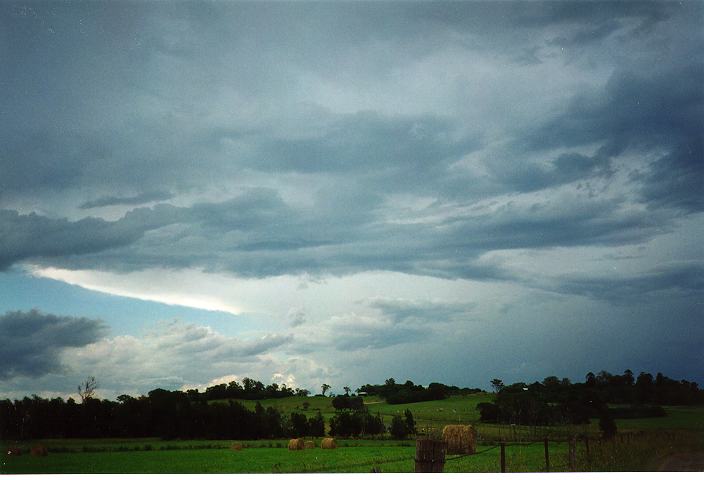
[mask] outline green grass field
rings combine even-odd
[[[341,447],[335,450],[314,449],[299,451],[290,451],[284,448],[258,447],[234,451],[224,448],[161,450],[157,448],[159,442],[153,442],[152,450],[67,453],[51,453],[46,457],[33,457],[27,454],[17,457],[3,457],[1,472],[7,474],[34,473],[265,473],[318,472],[368,472],[375,467],[383,472],[413,472],[415,446],[395,446],[384,442],[370,441],[355,446]],[[453,461],[454,456],[448,456],[445,472],[495,472],[499,470],[499,450],[495,448],[482,454],[459,458]],[[539,471],[543,469],[543,448],[541,444],[527,447],[517,446],[507,448],[507,464],[511,471]],[[551,448],[554,459],[554,470],[565,470],[565,444],[554,443]],[[144,441],[129,441],[128,445]],[[84,446],[94,447],[89,441]]]
[[[242,441],[245,448],[241,451],[230,450],[231,440],[162,440],[154,438],[126,439],[53,439],[21,443],[0,443],[2,450],[0,473],[249,473],[320,472],[368,472],[375,468],[383,472],[412,472],[414,468],[414,440],[397,441],[387,437],[380,439],[359,439],[339,440],[337,450],[312,449],[301,451],[287,451],[287,439]],[[547,435],[554,439],[564,439],[576,433],[586,433],[596,439],[599,425],[594,420],[589,425],[540,428],[482,424],[478,422],[477,403],[490,400],[489,393],[449,397],[445,400],[398,405],[390,405],[373,396],[366,399],[367,406],[372,413],[380,412],[388,426],[393,415],[402,413],[407,408],[412,411],[419,429],[438,432],[445,424],[470,423],[477,427],[480,441],[479,449],[480,454],[456,459],[449,456],[445,466],[445,472],[499,472],[499,448],[489,450],[498,441],[531,441]],[[665,456],[683,450],[704,450],[704,407],[665,407],[667,417],[617,420],[619,433],[649,432],[625,443],[592,444],[591,457],[587,460],[584,446],[580,444],[578,470],[619,471],[654,469]],[[544,471],[544,451],[541,442],[531,445],[509,445],[506,450],[508,471],[519,472]],[[263,406],[274,406],[285,414],[294,411],[314,416],[319,410],[327,419],[334,414],[330,398],[318,397],[303,398],[295,397],[262,401]],[[560,441],[550,441],[551,471],[567,471],[567,443]],[[48,457],[6,456],[8,446],[18,446],[26,452],[36,442],[45,445],[50,451]],[[255,402],[244,402],[248,407],[253,408]],[[309,405],[306,410],[302,403],[307,401]]]

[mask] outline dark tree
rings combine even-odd
[[[396,439],[402,439],[406,438],[409,432],[408,431],[406,423],[400,416],[394,415],[392,419],[391,426],[389,431],[392,437]]]
[[[290,414],[291,430],[290,435],[296,437],[302,437],[307,435],[309,430],[309,423],[307,418],[305,415],[294,412]]]
[[[404,413],[405,417],[405,421],[406,429],[408,434],[415,434],[416,432],[416,423],[413,417],[412,412],[408,409],[406,409]]]
[[[357,410],[363,410],[364,406],[362,397],[341,396],[333,397],[332,403],[333,407],[338,410],[346,409]]]
[[[308,419],[308,435],[310,436],[319,437],[324,436],[325,423],[322,415],[319,410],[315,417]]]
[[[504,387],[503,381],[501,379],[495,378],[491,380],[491,384],[493,389],[496,393],[500,392]]]

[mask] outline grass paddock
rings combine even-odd
[[[19,442],[0,442],[0,474],[44,473],[241,473],[350,472],[410,472],[414,470],[415,440],[392,440],[386,437],[374,439],[338,439],[338,448],[334,450],[311,449],[296,451],[287,451],[288,439],[259,440],[163,440],[156,438],[53,439]],[[613,442],[598,442],[598,422],[576,426],[535,427],[480,424],[475,405],[492,397],[488,393],[454,396],[445,400],[396,405],[387,404],[376,397],[365,398],[365,402],[372,413],[379,412],[388,426],[392,417],[410,409],[420,431],[440,431],[445,424],[470,423],[476,426],[479,436],[479,454],[465,457],[448,456],[444,471],[449,472],[496,472],[500,471],[498,441],[525,443],[506,447],[507,471],[512,472],[545,472],[542,437],[550,437],[550,471],[568,471],[567,439],[575,435],[591,438],[589,456],[584,441],[577,442],[577,471],[653,471],[669,456],[681,452],[704,452],[704,406],[665,407],[666,417],[616,420],[620,437]],[[327,419],[335,412],[328,397],[292,397],[262,401],[263,406],[274,406],[285,414],[294,411],[314,416],[319,410]],[[31,445],[44,444],[50,453],[47,457],[33,457],[28,454]],[[22,449],[24,455],[7,456],[9,447]],[[245,447],[240,451],[229,450],[234,441]],[[250,408],[256,402],[244,402]]]

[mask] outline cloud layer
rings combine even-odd
[[[33,3],[0,5],[0,61],[7,66],[0,84],[0,272],[30,271],[103,292],[242,314],[241,333],[253,343],[223,340],[218,332],[171,326],[151,340],[155,347],[173,333],[176,343],[163,350],[175,357],[203,343],[205,357],[221,351],[236,359],[271,355],[269,374],[292,375],[302,382],[326,381],[323,375],[361,375],[365,356],[375,351],[391,369],[412,365],[433,381],[432,367],[455,363],[450,358],[416,365],[406,351],[445,349],[443,335],[482,340],[499,352],[505,336],[479,334],[482,325],[532,324],[536,332],[560,331],[563,343],[572,345],[569,328],[554,328],[562,317],[581,318],[590,309],[611,320],[617,339],[637,322],[623,311],[640,309],[653,337],[639,337],[642,346],[610,359],[614,369],[639,367],[623,363],[654,353],[647,341],[663,333],[655,324],[660,305],[686,327],[699,312],[704,199],[704,6],[695,2],[580,2],[288,3],[181,3],[167,6]],[[511,330],[513,342],[534,341],[502,367],[507,378],[526,359],[522,372],[552,372],[528,327]],[[703,366],[704,359],[690,348],[684,332],[658,355],[662,364]],[[204,369],[203,378],[172,372],[173,383],[204,384],[217,377],[246,374],[251,367],[243,363]],[[466,380],[459,362],[447,381],[466,384],[493,373],[484,369]],[[101,348],[128,349],[132,338],[104,337]],[[134,364],[130,368],[146,379],[156,376]],[[290,365],[308,365],[315,374],[307,375]],[[569,373],[588,363],[586,353]],[[604,326],[591,317],[595,332]]]

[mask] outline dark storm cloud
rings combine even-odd
[[[165,204],[135,209],[116,221],[88,218],[72,221],[5,210],[0,214],[0,268],[28,259],[71,268],[98,268],[125,271],[154,267],[193,267],[259,277],[302,272],[342,274],[367,270],[389,270],[450,278],[513,279],[513,275],[499,265],[479,261],[480,256],[495,250],[631,244],[646,241],[672,226],[662,207],[682,209],[682,214],[701,210],[703,92],[702,34],[692,27],[702,15],[701,7],[653,2],[545,3],[451,3],[435,4],[263,4],[260,9],[248,4],[186,3],[162,11],[146,4],[130,8],[35,3],[27,7],[4,5],[2,19],[8,46],[0,54],[10,67],[4,80],[0,143],[1,195],[7,199],[42,199],[47,192],[73,192],[81,208],[134,205],[210,188],[219,192],[218,200],[177,207]],[[460,113],[438,109],[417,113],[378,109],[338,111],[293,93],[331,84],[331,95],[348,107],[359,92],[385,97],[369,87],[390,82],[405,87],[407,68],[443,54],[439,72],[432,60],[427,82],[433,84],[446,73],[456,76],[457,90],[486,89],[464,70],[454,71],[447,63],[479,60],[477,72],[507,69],[500,78],[524,75],[545,60],[559,65],[575,59],[551,60],[557,42],[590,53],[575,69],[584,77],[582,92],[549,110],[552,115],[514,124],[512,115],[498,114],[499,138],[508,145],[493,157],[484,150],[493,142],[472,102],[456,104]],[[607,185],[617,171],[614,162],[627,154],[655,154],[660,157],[631,174],[629,189],[603,196],[578,190],[593,181]],[[497,207],[482,213],[467,213],[474,202],[501,196]],[[589,75],[594,66],[611,76],[604,86]],[[629,61],[603,47],[604,42],[619,42]],[[627,205],[634,194],[651,208],[648,212]],[[286,199],[281,191],[293,177],[300,181]],[[519,63],[495,64],[498,58],[529,56]],[[482,170],[463,163],[469,155],[481,158]],[[525,193],[540,194],[528,201],[510,197]],[[489,97],[511,92],[488,89]],[[462,57],[481,50],[483,57]]]
[[[534,29],[541,29],[551,25],[572,24],[610,24],[616,19],[633,19],[649,24],[665,20],[678,7],[664,2],[627,2],[609,1],[587,2],[436,2],[415,6],[409,9],[409,15],[419,20],[425,19],[452,25],[465,30],[469,27],[491,29],[502,28],[509,25]]]
[[[527,138],[533,148],[540,149],[551,147],[577,147],[600,141],[611,154],[605,158],[629,151],[644,154],[664,150],[670,150],[651,163],[646,171],[633,175],[643,200],[653,206],[672,206],[688,211],[700,211],[704,206],[701,190],[704,184],[704,90],[704,60],[700,52],[683,65],[675,65],[670,70],[656,66],[647,72],[617,71],[603,88],[577,96],[563,113]]]
[[[554,39],[551,43],[560,46],[564,46],[583,45],[601,40],[607,37],[622,27],[621,23],[615,20],[609,20],[595,27],[581,30],[575,33],[570,38],[562,37]]]
[[[112,222],[97,218],[90,217],[75,221],[64,219],[53,219],[33,213],[25,215],[13,210],[0,210],[0,270],[6,269],[16,262],[35,258],[70,257],[132,244],[148,230],[163,224],[163,219],[154,217],[133,221],[140,214],[133,212],[118,221]]]
[[[112,196],[104,196],[82,203],[78,208],[85,209],[115,205],[138,205],[150,202],[168,200],[174,196],[168,192],[156,191],[152,191],[150,192],[145,192],[137,195],[120,197]]]
[[[614,173],[611,163],[612,155],[609,154],[608,149],[602,148],[592,156],[575,153],[562,153],[545,165],[533,163],[526,161],[517,163],[513,160],[505,162],[494,162],[487,165],[492,177],[494,188],[498,190],[504,189],[515,192],[529,192],[551,188],[579,181],[583,181],[596,178],[606,178]]]
[[[0,269],[23,262],[50,267],[118,272],[185,268],[257,278],[308,273],[315,277],[389,271],[449,279],[473,279],[482,283],[476,296],[469,283],[415,278],[398,286],[379,285],[379,295],[442,299],[466,287],[473,300],[498,290],[510,305],[480,305],[381,299],[357,303],[370,317],[335,306],[322,318],[317,301],[290,315],[294,333],[247,340],[225,336],[203,326],[171,325],[143,337],[110,338],[65,358],[90,356],[116,384],[152,387],[149,379],[203,376],[218,364],[216,376],[228,374],[232,365],[260,365],[285,350],[306,351],[333,369],[365,368],[343,360],[372,350],[375,365],[364,376],[397,361],[432,378],[440,368],[450,378],[501,375],[491,370],[549,375],[556,362],[590,367],[595,358],[623,368],[624,360],[643,359],[690,370],[702,362],[692,338],[702,286],[701,255],[693,238],[701,230],[703,153],[704,4],[697,2],[188,2],[171,3],[39,2],[0,4],[0,159]],[[616,270],[643,274],[579,276],[567,273],[603,268],[607,249]],[[363,296],[354,279],[341,278],[345,299]],[[468,350],[488,359],[485,366],[466,361]],[[124,276],[130,291],[139,290],[137,276]],[[82,216],[109,211],[110,219]],[[672,318],[680,331],[661,321]]]
[[[522,1],[523,5],[516,17],[516,24],[531,27],[543,27],[549,25],[570,24],[585,25],[613,25],[616,19],[633,19],[639,22],[638,30],[644,30],[659,22],[667,20],[675,12],[682,9],[682,5],[677,5],[673,2],[644,1],[638,2],[597,1],[593,2],[555,2],[535,3],[531,6]]]
[[[35,309],[27,312],[15,311],[0,315],[0,338],[2,338],[2,347],[0,351],[0,380],[7,380],[18,376],[39,377],[48,373],[58,373],[64,371],[59,356],[64,349],[74,347],[82,347],[100,340],[106,333],[106,327],[101,321],[83,318],[57,316],[40,312]]]
[[[459,214],[432,221],[405,223],[383,221],[383,211],[368,210],[364,202],[347,205],[348,211],[341,209],[313,211],[291,207],[274,190],[256,189],[224,202],[196,204],[187,208],[160,204],[152,208],[137,208],[115,222],[90,218],[74,222],[6,211],[2,214],[4,266],[27,259],[73,268],[96,267],[126,271],[155,267],[192,267],[231,272],[244,276],[261,277],[291,273],[327,273],[342,274],[378,269],[451,278],[511,279],[512,275],[498,265],[477,261],[482,254],[497,249],[547,248],[556,246],[621,245],[641,242],[661,232],[667,218],[650,212],[624,210],[613,201],[577,197],[534,201],[522,204],[510,202],[488,213]]]
[[[704,265],[697,263],[664,266],[640,275],[621,277],[611,275],[594,278],[582,277],[562,277],[556,290],[562,293],[580,295],[611,302],[628,304],[637,299],[642,299],[647,296],[654,295],[658,298],[677,296],[683,296],[693,298],[701,298],[704,293]]]
[[[457,126],[448,120],[430,116],[411,118],[398,117],[389,118],[370,111],[351,115],[341,116],[331,123],[322,134],[307,139],[262,139],[252,145],[255,154],[248,160],[248,166],[267,171],[279,171],[365,173],[374,168],[376,175],[392,171],[397,177],[401,170],[422,178],[430,171],[446,168],[451,162],[476,149],[480,145],[476,138],[458,138],[454,131]],[[247,140],[240,137],[235,137],[234,142]]]

